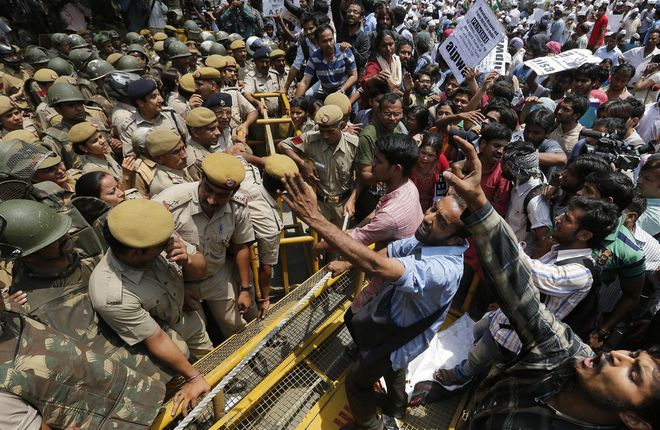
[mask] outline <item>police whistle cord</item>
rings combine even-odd
[[[206,408],[213,399],[261,350],[278,332],[273,329],[266,337],[235,366],[211,391],[173,430],[183,430]],[[332,273],[328,272],[313,288],[294,306],[278,324],[279,327],[284,326],[316,293],[321,288],[322,288],[331,277]],[[345,231],[348,225],[349,217],[348,213],[345,213],[342,231]]]

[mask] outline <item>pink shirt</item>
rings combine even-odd
[[[409,180],[405,185],[381,197],[376,207],[373,219],[364,226],[353,230],[350,235],[354,239],[363,244],[379,243],[385,245],[393,241],[413,236],[423,219],[423,214],[421,209],[418,191],[413,182]],[[360,293],[353,302],[352,307],[353,313],[357,312],[370,297],[377,292],[382,284],[382,279],[374,277],[371,281]]]

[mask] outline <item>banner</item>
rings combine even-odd
[[[284,5],[284,0],[263,0],[263,15],[266,17],[274,17],[278,11],[282,14],[282,11],[285,10]]]
[[[473,6],[455,28],[453,32],[442,44],[439,49],[440,53],[451,69],[459,84],[465,80],[464,75],[466,67],[475,67],[486,57],[505,36],[505,30],[484,0],[477,0]]]
[[[600,58],[593,55],[591,51],[587,49],[574,49],[553,56],[538,58],[524,62],[525,65],[535,71],[539,76],[551,74],[566,70],[575,69],[583,64],[588,63],[598,64],[602,62]]]
[[[501,76],[506,74],[505,58],[508,46],[508,38],[505,36],[497,45],[479,64],[476,68],[478,69],[480,73],[488,73],[494,70],[498,72]]]

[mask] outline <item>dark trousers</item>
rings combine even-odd
[[[348,402],[354,417],[355,422],[362,428],[370,430],[380,430],[384,427],[377,413],[375,395],[373,384],[383,376],[387,385],[387,396],[394,407],[405,407],[407,403],[407,396],[405,392],[405,368],[397,371],[393,370],[389,355],[368,366],[363,365],[363,361],[360,357],[349,371],[346,378],[346,391]]]

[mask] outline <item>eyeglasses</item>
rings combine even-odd
[[[396,118],[402,116],[403,113],[401,112],[382,112],[383,116],[387,118]]]
[[[359,15],[361,15],[361,11],[354,9],[348,9],[346,12],[346,14]]]

